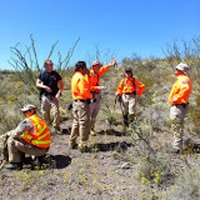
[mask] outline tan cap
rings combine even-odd
[[[189,67],[188,65],[184,63],[181,63],[179,64],[174,68],[181,71],[186,74],[188,73],[190,68]]]
[[[26,112],[33,109],[36,109],[36,106],[31,104],[26,104],[28,105],[24,105],[24,107],[19,110],[22,112]]]
[[[97,65],[101,65],[102,67],[102,63],[98,60],[94,61],[92,64],[92,66]]]

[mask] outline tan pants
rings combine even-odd
[[[76,143],[76,140],[79,135],[80,137],[80,141],[79,145],[81,146],[83,144],[88,140],[90,131],[90,104],[86,103],[88,102],[82,102],[78,101],[73,103],[73,107],[72,111],[73,115],[73,122],[72,127],[69,144],[72,145]]]
[[[134,94],[122,94],[122,98],[120,104],[121,110],[123,115],[129,115],[129,120],[131,121],[135,119],[136,103],[136,95]]]
[[[42,95],[41,102],[41,111],[44,119],[47,123],[49,126],[51,123],[51,114],[53,118],[52,126],[57,129],[59,128],[60,124],[60,117],[59,106],[59,102],[55,97]]]
[[[188,104],[182,105],[183,104],[179,105],[173,105],[170,110],[171,128],[174,135],[174,150],[181,150],[182,146],[183,137],[184,131],[184,119],[188,110]]]
[[[10,137],[9,137],[7,141],[8,148],[9,162],[16,162],[14,163],[22,162],[22,160],[25,154],[27,154],[37,156],[42,156],[46,154],[48,150],[48,149],[39,148],[30,144],[26,142],[22,139],[18,138],[17,139]]]
[[[91,103],[90,106],[90,120],[91,130],[94,130],[96,119],[100,109],[101,101],[101,94],[99,93],[100,94],[95,93]]]

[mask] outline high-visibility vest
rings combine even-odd
[[[50,131],[46,124],[46,122],[41,119],[38,116],[34,115],[33,115],[28,118],[31,122],[33,125],[33,130],[29,131],[27,131],[23,134],[21,136],[26,142],[31,144],[40,148],[49,148],[50,146]]]
[[[192,85],[191,81],[187,75],[182,75],[184,74],[180,75],[179,74],[176,78],[176,81],[173,86],[171,90],[170,94],[168,98],[168,102],[172,105],[177,104],[187,104],[189,102],[189,98],[192,90]]]
[[[96,74],[92,68],[90,71],[90,75],[89,75],[91,87],[91,91],[95,92],[100,93],[100,91],[98,87],[100,84],[100,80],[101,76],[103,76],[111,66],[112,65],[104,65],[106,66],[102,66],[99,70],[97,74]]]
[[[91,99],[92,97],[92,95],[90,91],[90,83],[89,78],[87,74],[84,75],[77,71],[72,78],[71,88],[72,92],[72,96],[74,100],[78,100],[79,99],[84,100]]]
[[[132,93],[136,93],[137,95],[141,95],[143,93],[145,89],[145,85],[142,83],[138,81],[139,80],[133,77],[125,77],[120,83],[117,89],[117,93],[121,95],[121,94]]]

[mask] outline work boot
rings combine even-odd
[[[97,134],[95,130],[93,128],[90,132],[91,137],[92,136],[96,136]]]
[[[178,155],[181,154],[181,150],[179,149],[175,149],[170,152],[174,155]]]
[[[11,162],[10,164],[5,165],[5,169],[12,170],[21,170],[22,168],[22,163],[21,162],[19,163],[15,163]]]
[[[71,150],[77,149],[78,145],[79,144],[74,143],[70,143],[69,145],[69,149],[73,149]]]
[[[136,119],[135,114],[131,114],[129,115],[130,123],[130,124],[134,122]]]
[[[123,115],[123,118],[124,124],[127,128],[129,126],[128,119],[128,115],[126,114],[127,115]]]
[[[83,144],[79,144],[78,147],[81,153],[84,153],[89,152],[89,148],[84,142]]]

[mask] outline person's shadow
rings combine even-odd
[[[132,143],[128,143],[125,141],[123,142],[118,142],[102,143],[97,143],[93,144],[90,148],[90,152],[96,152],[101,151],[103,152],[116,150],[125,151],[131,146],[132,146]]]
[[[61,169],[65,168],[71,164],[71,158],[69,156],[59,155],[50,155],[51,159],[52,168],[59,169]]]
[[[33,158],[30,156],[26,157],[23,162],[24,168],[35,170],[48,169],[61,169],[65,168],[71,164],[71,158],[69,156],[59,155],[55,155],[45,154],[47,155]]]

